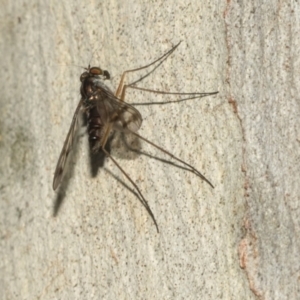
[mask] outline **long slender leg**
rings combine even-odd
[[[137,82],[142,80],[146,77],[162,64],[164,60],[166,60],[170,54],[174,52],[181,42],[181,41],[163,55],[154,61],[147,65],[137,68],[129,70],[123,72],[119,85],[115,94],[116,97],[122,100],[124,99],[125,95],[125,90],[126,88],[124,83],[125,77],[128,73],[130,73],[142,70],[147,68],[156,63],[160,61],[160,63],[149,73],[142,77],[137,81],[132,83],[133,84],[137,83]]]
[[[102,148],[103,152],[110,158],[123,174],[131,183],[134,187],[138,193],[141,198],[140,198],[143,205],[151,217],[156,227],[158,233],[159,231],[158,225],[157,223],[153,213],[149,206],[147,201],[146,200],[138,187],[130,177],[117,162],[104,148]]]
[[[130,88],[158,94],[173,95],[188,96],[188,98],[181,99],[173,101],[154,102],[145,104],[135,103],[130,103],[133,105],[143,105],[164,104],[175,103],[193,99],[200,98],[211,95],[217,94],[219,92],[197,93],[198,92],[192,93],[168,92],[149,89],[145,88],[137,87],[135,85],[136,83],[141,81],[148,76],[158,68],[175,50],[181,42],[177,44],[167,52],[163,55],[151,63],[141,67],[125,71],[122,75],[115,95],[119,99],[124,101],[125,97],[126,89]],[[129,84],[125,84],[125,76],[129,73],[139,71],[147,68],[153,65],[158,62],[160,62],[151,71],[137,80]]]
[[[133,86],[131,84],[127,85],[124,85],[124,95],[125,93],[125,89],[128,88],[149,92],[157,94],[169,95],[186,96],[188,97],[184,98],[183,98],[176,100],[157,102],[137,103],[130,103],[130,104],[135,106],[150,105],[154,105],[158,104],[159,105],[163,105],[173,103],[177,103],[189,100],[196,99],[212,95],[218,94],[218,92],[197,93],[196,92],[192,93],[172,92],[168,92],[144,88]]]
[[[186,166],[189,167],[189,171],[193,173],[209,184],[213,189],[214,187],[210,181],[195,168],[189,164],[180,159],[169,152],[161,147],[152,142],[145,138],[135,132],[130,132],[134,135],[138,137],[151,145],[164,153],[168,155],[172,158],[180,162]]]
[[[141,202],[149,214],[153,221],[157,230],[157,232],[159,232],[158,225],[155,218],[153,213],[148,203],[144,197],[142,193],[136,184],[125,171],[111,155],[106,151],[105,146],[109,135],[111,131],[111,125],[109,125],[105,128],[104,129],[105,131],[103,136],[101,140],[101,148],[105,155],[110,158],[119,169],[124,175],[131,183],[138,193],[140,197],[139,197]]]

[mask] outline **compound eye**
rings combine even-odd
[[[103,72],[100,68],[96,67],[93,67],[89,69],[89,73],[92,75],[97,75],[95,76],[99,75],[102,75],[103,73]]]

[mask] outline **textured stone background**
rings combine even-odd
[[[83,1],[50,1],[46,4],[34,1],[1,1],[0,67],[2,76],[0,83],[0,195],[1,271],[0,282],[3,299],[299,299],[300,257],[299,233],[300,157],[299,103],[300,75],[299,57],[300,3],[295,1],[175,1]],[[120,180],[132,188],[113,163],[107,160],[96,176],[91,176],[87,138],[82,136],[72,159],[69,178],[57,196],[52,189],[52,179],[56,163],[79,98],[81,66],[97,65],[111,72],[111,88],[116,89],[122,71],[149,63],[181,40],[182,44],[157,72],[142,82],[140,86],[168,91],[219,91],[219,95],[177,104],[138,107],[144,118],[140,133],[201,170],[215,184],[215,190],[192,174],[143,155],[128,153],[121,140],[115,139],[111,153],[135,181],[143,192],[156,217],[161,231],[158,235],[148,214],[130,190],[121,184]],[[127,102],[144,102],[172,100],[168,97],[139,92],[129,92]],[[137,146],[157,157],[168,158],[141,141]],[[57,216],[53,218],[53,208],[58,199],[63,200]]]

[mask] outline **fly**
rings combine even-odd
[[[110,76],[109,72],[98,67],[88,67],[84,73],[80,75],[81,86],[80,90],[81,98],[75,112],[55,170],[53,182],[53,189],[56,190],[62,180],[68,158],[74,143],[79,113],[83,111],[87,114],[89,141],[92,152],[96,153],[101,150],[105,155],[111,159],[136,190],[143,205],[152,219],[159,233],[158,225],[155,218],[146,200],[137,185],[105,148],[108,138],[112,131],[130,133],[150,144],[187,167],[187,170],[193,173],[209,184],[213,188],[211,182],[207,179],[195,168],[137,133],[142,123],[142,117],[139,111],[131,105],[125,102],[125,92],[127,87],[152,92],[164,94],[186,95],[191,99],[217,94],[219,92],[205,93],[174,93],[155,91],[134,86],[139,81],[140,81],[152,72],[178,47],[180,42],[165,54],[153,62],[143,67],[125,71],[122,75],[118,88],[115,94],[104,84],[104,80],[109,80]],[[124,82],[126,74],[147,68],[158,62],[160,63],[148,74],[132,84],[126,85]],[[182,100],[171,101],[178,102]]]

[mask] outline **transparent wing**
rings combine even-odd
[[[70,128],[63,146],[56,168],[54,175],[53,182],[53,190],[56,190],[62,179],[64,172],[64,171],[68,157],[73,145],[77,126],[77,123],[79,112],[82,106],[82,99],[81,99],[75,111]]]
[[[142,123],[142,117],[139,111],[129,104],[125,102],[120,100],[116,97],[114,95],[111,90],[100,81],[98,81],[94,84],[99,87],[99,93],[102,95],[98,98],[100,99],[97,103],[97,108],[99,113],[101,117],[102,122],[107,123],[111,123],[113,129],[119,131],[123,132],[130,131],[136,132],[140,127]]]
[[[109,120],[113,125],[113,129],[119,131],[123,132],[130,131],[137,132],[140,127],[142,123],[142,117],[138,110],[132,106],[114,97],[115,98],[106,98],[104,101],[104,105],[106,108],[109,107]]]

